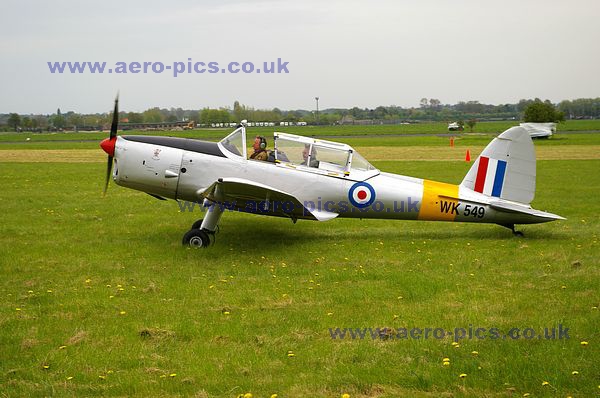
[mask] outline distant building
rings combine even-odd
[[[529,133],[532,138],[548,138],[552,136],[556,131],[556,123],[520,123],[520,126],[526,129]]]

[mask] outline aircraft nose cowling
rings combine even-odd
[[[100,146],[109,156],[114,157],[115,147],[116,141],[116,137],[112,137],[114,138],[107,138],[102,141],[101,140]]]

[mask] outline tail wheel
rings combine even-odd
[[[188,246],[194,248],[206,248],[211,245],[211,240],[208,233],[202,230],[198,229],[192,229],[186,233],[183,238],[182,243],[184,246]]]

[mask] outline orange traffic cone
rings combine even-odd
[[[467,149],[465,160],[466,162],[470,162],[471,160],[470,151]]]

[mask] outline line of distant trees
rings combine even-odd
[[[305,122],[309,124],[351,124],[371,122],[396,123],[410,121],[505,120],[541,121],[537,119],[554,119],[542,121],[560,121],[566,119],[583,119],[600,118],[600,98],[565,100],[555,105],[548,100],[532,99],[524,99],[515,104],[503,104],[497,105],[483,104],[478,101],[460,102],[454,105],[442,104],[440,100],[433,98],[421,98],[419,107],[404,108],[399,106],[379,106],[375,108],[335,108],[325,109],[318,112],[306,110],[290,110],[286,111],[275,108],[268,110],[258,110],[235,101],[232,108],[227,107],[217,109],[185,110],[181,108],[173,108],[167,109],[154,107],[141,112],[120,112],[119,119],[125,123],[156,123],[189,121],[201,126],[209,126],[213,124],[237,122],[242,120],[272,122]],[[81,114],[71,111],[63,113],[58,109],[53,115],[20,115],[15,113],[0,115],[0,130],[9,131],[21,131],[94,130],[103,129],[110,124],[111,113]],[[532,115],[527,116],[526,108],[537,108]]]

